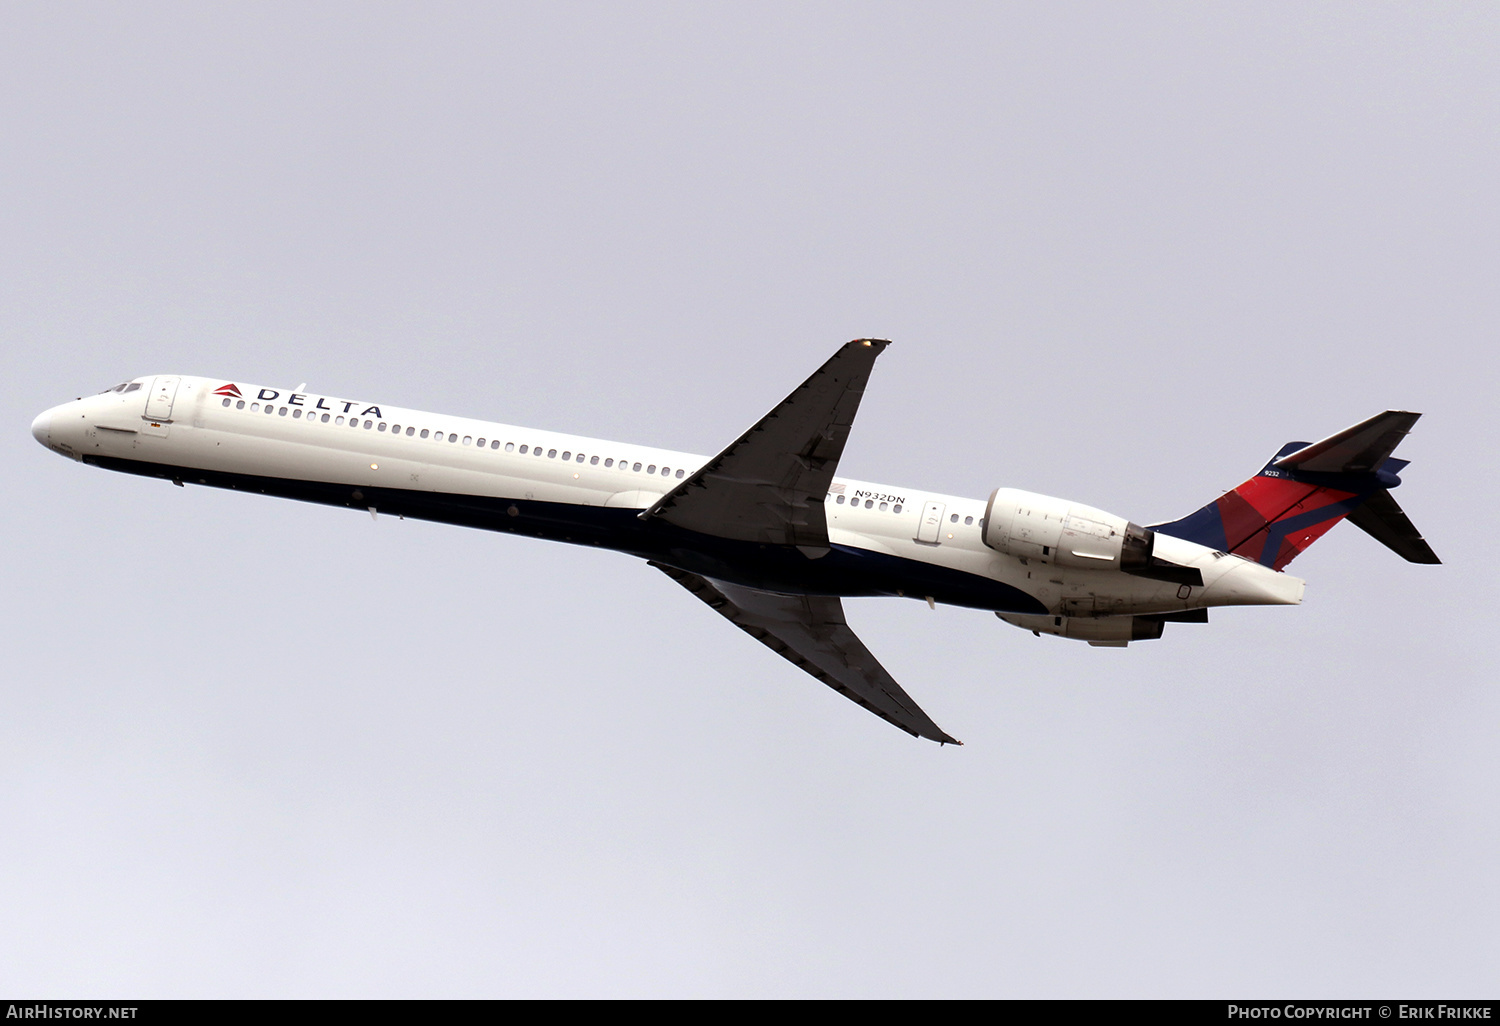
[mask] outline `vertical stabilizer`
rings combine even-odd
[[[1295,442],[1285,445],[1257,475],[1181,520],[1154,526],[1154,530],[1241,556],[1279,571],[1345,517],[1405,558],[1420,563],[1440,562],[1388,491],[1401,483],[1398,474],[1409,462],[1389,456],[1421,415],[1404,411],[1387,411],[1315,443]]]

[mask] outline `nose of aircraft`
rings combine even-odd
[[[44,446],[50,446],[50,435],[53,412],[49,409],[36,417],[32,423],[31,430],[34,438]]]

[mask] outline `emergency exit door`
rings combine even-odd
[[[922,512],[916,541],[932,544],[939,544],[942,521],[945,508],[944,502],[925,502]]]

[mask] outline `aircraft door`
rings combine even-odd
[[[945,503],[930,501],[923,506],[916,541],[932,544],[939,544],[942,521],[945,508]]]
[[[176,392],[180,379],[175,376],[159,376],[154,379],[147,396],[145,419],[161,422],[170,422]]]

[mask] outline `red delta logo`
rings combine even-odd
[[[236,398],[241,398],[242,395],[236,384],[230,383],[222,386],[211,394]]]

